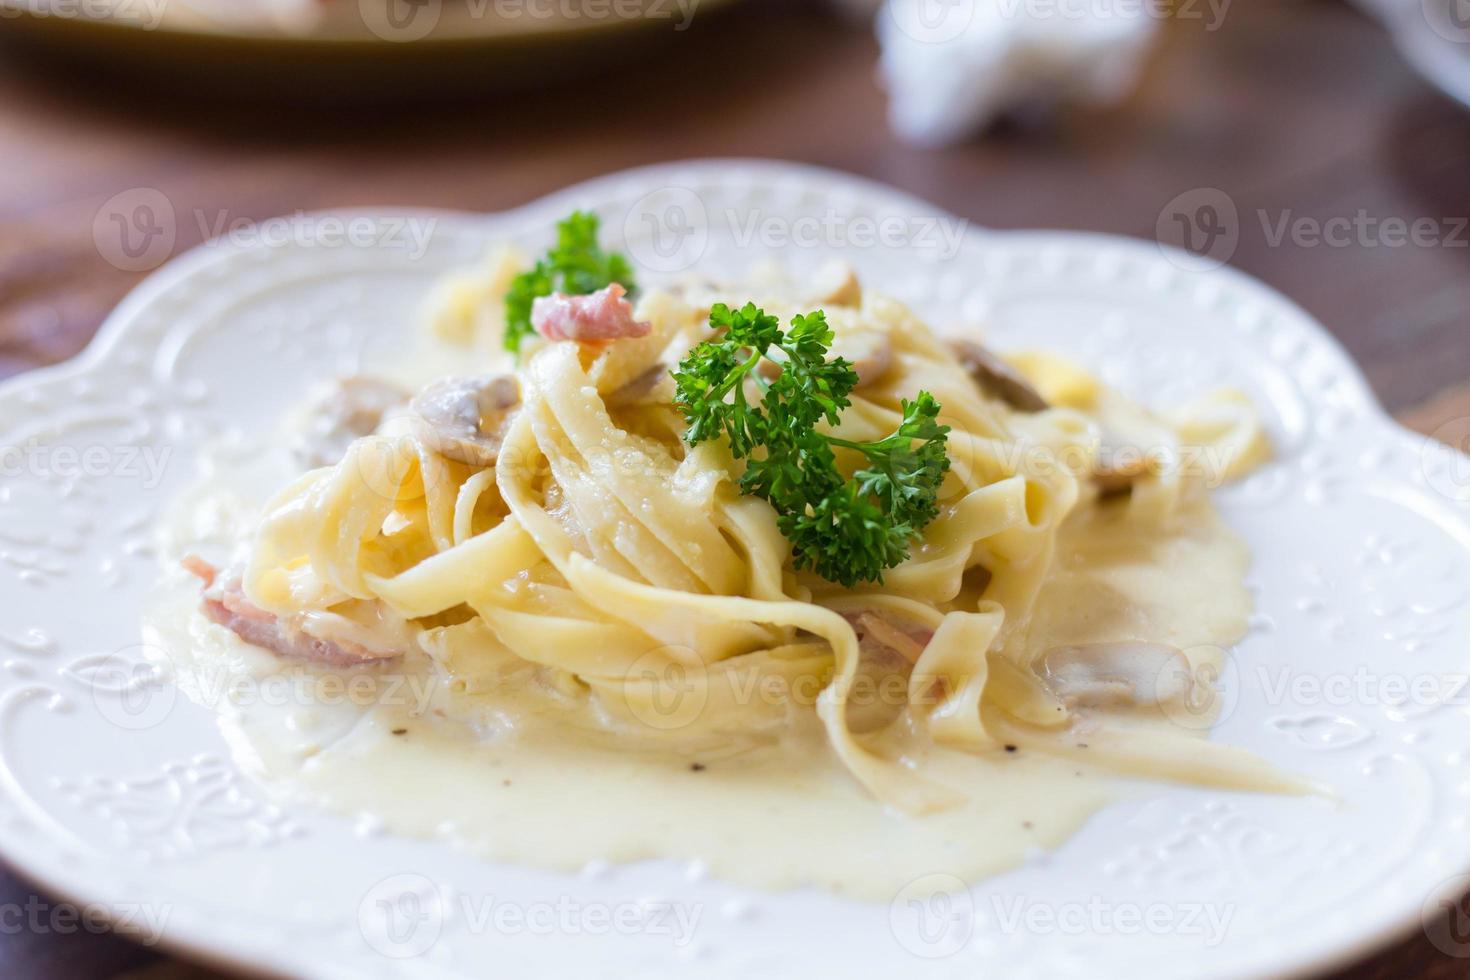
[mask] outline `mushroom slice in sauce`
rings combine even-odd
[[[1040,412],[1051,406],[1022,375],[1000,358],[980,344],[965,340],[949,340],[949,346],[960,363],[984,392],[1003,401],[1020,412]]]
[[[808,284],[810,301],[818,305],[828,305],[854,307],[861,305],[862,299],[861,287],[855,271],[848,263],[838,260],[834,260],[824,264],[813,275]]]
[[[1101,458],[1093,464],[1091,477],[1101,496],[1106,497],[1121,496],[1131,492],[1135,482],[1149,475],[1150,469],[1148,461],[1140,453],[1136,457],[1130,453],[1126,459],[1105,460]]]
[[[417,424],[414,429],[427,446],[447,458],[473,466],[486,467],[495,465],[502,442],[505,425],[511,412],[520,404],[519,387],[511,375],[451,377],[432,384],[415,395],[409,406]]]
[[[1147,477],[1157,475],[1159,460],[1152,457],[1134,441],[1105,427],[1102,432],[1097,457],[1093,463],[1090,475],[1101,497],[1121,496],[1131,492],[1136,482]]]
[[[408,401],[410,393],[396,384],[369,376],[354,376],[341,379],[306,411],[302,428],[291,451],[302,465],[309,468],[332,465],[340,461],[353,441],[376,431],[385,417]]]
[[[673,382],[668,367],[661,362],[653,365],[645,371],[609,393],[604,400],[606,405],[612,408],[623,408],[637,405],[663,403],[669,402],[672,397],[660,389],[666,388],[665,381]]]
[[[1100,708],[1145,706],[1176,703],[1189,697],[1195,685],[1189,661],[1180,649],[1167,645],[1139,642],[1113,642],[1054,648],[1047,652],[1040,661],[1040,673],[1054,693],[1070,706]]]

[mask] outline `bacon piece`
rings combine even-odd
[[[567,340],[599,343],[625,338],[644,337],[652,331],[652,324],[634,320],[632,305],[624,298],[627,292],[621,284],[613,283],[602,290],[584,295],[571,296],[559,293],[537,298],[533,304],[531,314],[532,325],[539,334],[549,340],[558,341]]]
[[[268,650],[280,656],[332,666],[354,666],[394,659],[397,653],[374,651],[350,642],[324,640],[292,627],[276,615],[253,604],[244,594],[240,576],[234,573],[221,579],[218,568],[196,556],[190,554],[181,561],[184,568],[204,581],[202,610],[210,620],[229,629],[245,642]]]
[[[181,561],[182,568],[203,580],[206,589],[212,586],[218,573],[218,568],[196,555],[191,554],[184,557]]]

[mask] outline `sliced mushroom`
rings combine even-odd
[[[495,464],[503,439],[505,425],[511,412],[520,402],[519,389],[514,379],[507,375],[448,378],[432,384],[414,396],[408,407],[415,417],[417,433],[426,445],[447,458],[474,466],[489,467]]]
[[[331,465],[341,460],[352,442],[375,431],[385,416],[408,401],[409,392],[393,383],[367,376],[354,376],[341,379],[306,411],[302,428],[293,447],[293,453],[303,466],[312,468]]]
[[[604,399],[607,406],[613,408],[621,408],[644,404],[667,402],[671,399],[660,390],[665,387],[664,382],[670,378],[669,368],[661,362],[653,365],[645,371],[608,394]]]
[[[1040,412],[1050,407],[1048,403],[1024,377],[1007,363],[983,346],[968,340],[950,340],[949,346],[956,357],[982,391],[1023,412]]]
[[[808,284],[808,294],[811,302],[820,305],[855,307],[861,305],[862,291],[855,270],[847,263],[837,259],[824,264],[813,275]]]
[[[1130,707],[1175,703],[1190,697],[1194,684],[1190,663],[1181,650],[1168,645],[1138,642],[1113,642],[1054,648],[1044,655],[1039,664],[1041,674],[1053,692],[1070,707]]]
[[[1147,454],[1143,450],[1110,437],[1106,433],[1091,471],[1091,478],[1102,497],[1115,497],[1130,493],[1137,481],[1151,475],[1153,471]]]

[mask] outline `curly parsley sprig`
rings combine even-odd
[[[717,339],[694,346],[675,371],[676,402],[689,424],[684,437],[691,446],[723,436],[746,467],[740,479],[741,492],[768,500],[777,512],[779,529],[793,546],[793,563],[849,588],[860,581],[882,582],[883,572],[906,559],[910,542],[938,513],[937,494],[949,466],[946,445],[949,428],[936,421],[940,406],[930,393],[921,390],[913,401],[901,401],[903,419],[893,433],[875,442],[855,442],[818,431],[820,421],[836,427],[858,378],[851,364],[841,357],[826,359],[834,335],[821,310],[794,317],[785,332],[777,319],[749,302],[736,311],[721,303],[712,307],[709,324],[724,333]],[[848,477],[839,470],[835,448],[859,453],[867,464]],[[757,370],[764,359],[779,365],[780,373],[770,380]]]
[[[602,289],[614,282],[620,283],[631,295],[636,291],[631,265],[622,254],[602,251],[598,242],[599,218],[590,212],[575,211],[557,224],[557,243],[532,268],[518,275],[512,280],[505,297],[505,328],[503,343],[506,349],[518,355],[524,338],[532,334],[531,311],[535,299],[558,292],[570,295],[582,295]]]

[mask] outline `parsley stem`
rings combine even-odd
[[[730,373],[717,389],[711,392],[712,399],[721,400],[732,391],[736,390],[745,377],[751,372],[763,356],[758,352],[753,352],[750,357],[734,369]]]

